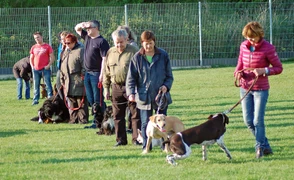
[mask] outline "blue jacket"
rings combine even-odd
[[[155,102],[155,98],[159,91],[159,88],[163,85],[167,87],[168,91],[166,94],[168,104],[172,104],[172,100],[169,92],[172,86],[173,80],[173,76],[170,61],[167,52],[162,49],[155,47],[155,53],[152,59],[152,63],[148,63],[143,47],[134,55],[130,63],[126,81],[126,92],[127,96],[135,93],[135,97],[138,109],[146,110],[157,109],[157,106]]]

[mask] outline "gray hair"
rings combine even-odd
[[[127,34],[126,30],[122,29],[117,29],[119,30],[115,30],[112,34],[112,39],[114,39],[116,37],[124,37],[126,40],[128,37],[128,32]]]

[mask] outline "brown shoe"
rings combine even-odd
[[[262,148],[257,148],[256,153],[256,158],[258,159],[262,157],[263,156],[263,152]]]

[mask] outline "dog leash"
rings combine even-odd
[[[254,82],[251,85],[242,98],[233,106],[229,109],[223,112],[223,114],[227,114],[231,112],[234,108],[238,106],[241,102],[248,94],[252,89],[253,87],[256,83],[258,79],[258,76],[255,76]],[[238,80],[236,75],[235,81],[234,83],[236,87],[240,87],[241,86],[240,83],[240,79],[239,81],[239,85],[237,82]],[[244,69],[237,72],[237,73],[241,73],[246,70],[253,70],[253,68],[246,68],[248,69]]]
[[[76,108],[72,108],[68,106],[66,99],[65,93],[63,93],[64,95],[64,99],[63,99],[65,104],[68,109],[73,111],[76,110],[80,109],[84,103],[85,93],[85,87],[84,89],[81,102],[79,106]],[[59,88],[63,87],[63,88],[65,92],[65,88],[64,85],[60,85],[62,86]]]

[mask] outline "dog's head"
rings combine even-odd
[[[216,118],[222,119],[223,124],[226,125],[224,124],[229,124],[229,119],[227,115],[223,113],[218,113],[214,115],[211,115],[207,118],[210,120]]]
[[[166,124],[166,116],[163,114],[158,114],[151,116],[149,119],[152,123],[153,126],[163,132],[167,131],[164,128]]]
[[[105,120],[102,124],[101,130],[102,128],[104,133],[106,135],[110,135],[114,134],[114,127],[115,129],[114,125],[114,121],[113,117],[109,117],[106,122]]]

